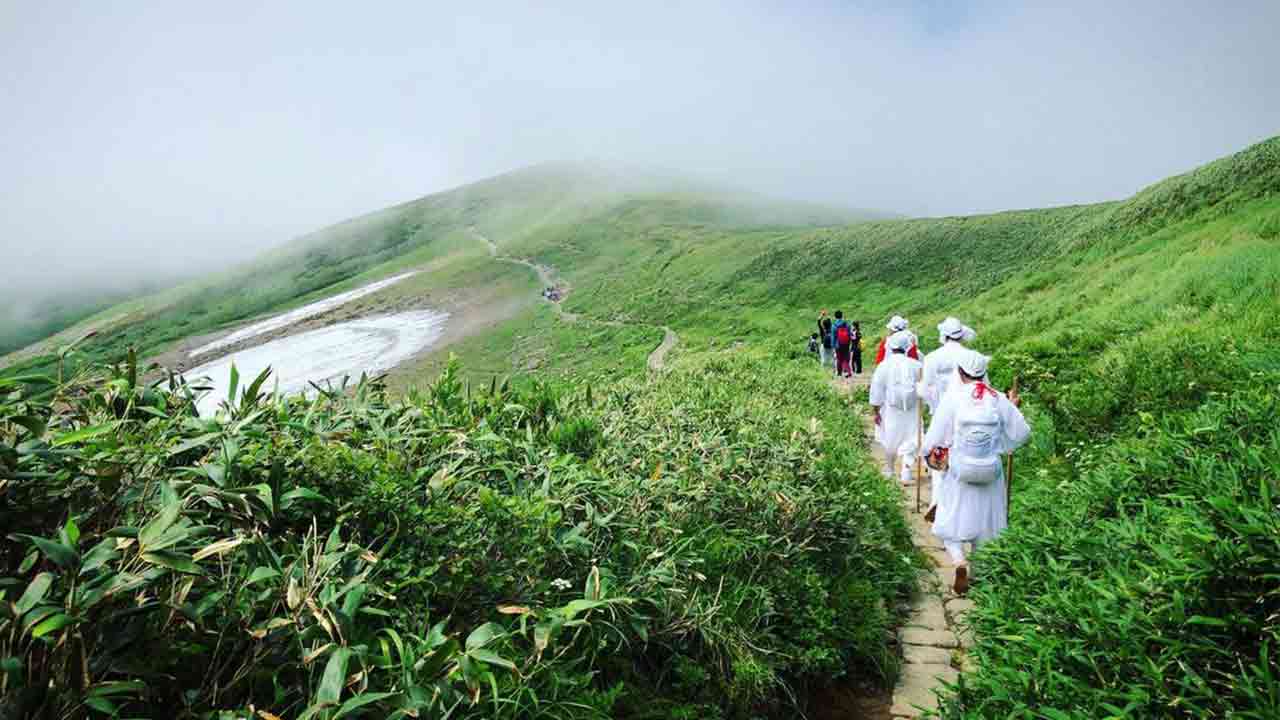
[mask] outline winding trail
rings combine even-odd
[[[568,296],[572,289],[571,285],[559,278],[559,274],[554,268],[524,259],[500,253],[495,243],[477,230],[474,226],[469,226],[466,231],[485,245],[491,257],[498,261],[525,266],[533,270],[538,277],[540,284],[544,287],[556,287],[559,291],[559,299],[542,298],[552,305],[556,315],[566,322],[573,323],[581,319],[579,314],[566,312],[560,303]]]
[[[662,371],[665,367],[665,361],[667,353],[679,342],[679,338],[677,334],[667,326],[662,326],[664,333],[664,337],[662,341],[649,355],[647,359],[647,366],[650,371]]]
[[[533,270],[544,287],[553,287],[559,290],[558,299],[542,298],[553,306],[554,311],[559,318],[568,323],[578,323],[582,318],[580,314],[565,311],[561,304],[571,291],[572,286],[560,278],[559,273],[551,266],[535,263],[529,260],[500,253],[498,246],[474,226],[468,226],[467,232],[485,245],[491,257],[498,261],[525,266]],[[660,326],[665,335],[659,345],[648,355],[647,366],[650,371],[660,371],[664,369],[667,355],[679,342],[679,336],[668,326]],[[611,327],[621,327],[623,323],[616,321],[596,321]]]
[[[950,590],[954,570],[939,540],[932,534],[930,526],[923,518],[923,512],[931,503],[932,485],[926,469],[921,482],[920,514],[916,513],[915,485],[903,487],[894,479],[885,479],[901,487],[903,512],[911,529],[915,546],[927,556],[933,566],[932,570],[920,572],[921,592],[912,600],[910,616],[899,632],[899,643],[903,658],[900,677],[894,691],[890,715],[895,718],[917,718],[938,707],[934,690],[941,690],[944,683],[956,683],[960,672],[970,667],[966,650],[972,646],[972,636],[962,618],[974,606],[971,600],[955,596]],[[864,405],[861,410],[869,446],[877,468],[884,466],[884,451],[874,439],[874,424]],[[846,381],[832,378],[832,386],[842,394],[851,394],[855,388],[869,388],[870,372],[866,372]]]

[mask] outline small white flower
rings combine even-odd
[[[557,578],[551,582],[551,585],[558,590],[564,591],[568,589],[572,586],[571,582],[562,578]]]

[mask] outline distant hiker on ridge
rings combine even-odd
[[[836,376],[848,378],[852,376],[850,365],[850,359],[853,341],[853,328],[844,320],[842,311],[837,310],[835,314],[835,321],[832,326],[831,336],[832,344],[835,349],[836,361]]]
[[[1007,527],[1008,515],[1005,474],[1001,455],[1014,450],[1028,441],[1031,430],[1018,407],[1020,400],[1015,391],[1006,396],[993,389],[986,380],[990,357],[968,349],[959,360],[957,370],[959,386],[949,390],[941,400],[923,442],[922,454],[929,455],[946,448],[948,460],[942,489],[946,496],[938,498],[937,514],[932,526],[933,535],[939,537],[956,568],[953,589],[959,595],[966,594],[969,583],[969,570],[964,543],[973,543],[975,547],[994,538]]]
[[[820,358],[820,364],[825,367],[829,362],[834,363],[831,340],[831,332],[832,322],[828,317],[825,309],[820,312],[818,323],[818,334],[821,339]]]
[[[907,356],[913,359],[919,360],[918,340],[914,334],[908,331],[909,322],[904,317],[895,314],[886,326],[890,334],[902,331],[907,331],[911,338],[911,344],[907,352]],[[886,354],[886,346],[887,336],[881,340],[877,350],[875,361],[878,364],[884,361]]]
[[[854,336],[851,354],[851,362],[854,374],[862,374],[862,333],[860,327],[860,323],[855,321],[852,324]]]
[[[909,332],[901,331],[887,338],[889,357],[877,367],[872,376],[869,397],[875,423],[875,439],[883,446],[885,458],[884,476],[894,478],[894,457],[901,459],[900,480],[904,486],[912,483],[912,466],[917,453],[918,384],[921,376],[922,366],[920,361],[907,357],[906,353],[912,338]]]
[[[923,360],[922,396],[932,415],[937,413],[939,404],[949,388],[958,386],[957,369],[960,359],[970,351],[962,344],[976,337],[976,332],[953,317],[948,317],[936,327],[939,331],[941,346],[928,354]],[[947,493],[943,490],[944,472],[930,468],[932,505],[924,519],[931,521],[936,517],[938,499]]]

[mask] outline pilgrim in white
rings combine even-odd
[[[898,331],[886,340],[888,355],[876,368],[871,381],[869,397],[875,420],[875,438],[884,449],[885,461],[884,474],[888,477],[894,477],[894,459],[900,460],[900,481],[905,485],[912,483],[912,465],[916,455],[918,442],[919,406],[918,386],[923,366],[918,360],[908,357],[907,353],[914,337],[906,331]]]
[[[1005,396],[991,387],[986,380],[990,358],[969,349],[961,357],[957,366],[957,385],[942,396],[920,450],[926,455],[940,448],[949,448],[948,463],[939,491],[936,517],[932,526],[933,533],[939,537],[956,568],[954,590],[958,595],[967,592],[969,575],[965,544],[972,543],[975,547],[995,537],[1007,527],[1007,494],[1002,455],[1018,448],[1030,438],[1030,428],[1018,407],[1019,399],[1015,393]]]

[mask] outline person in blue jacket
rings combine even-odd
[[[837,310],[835,314],[835,321],[832,325],[831,340],[836,356],[836,375],[842,377],[852,377],[852,371],[850,362],[855,334],[854,328],[844,320],[842,311]]]

